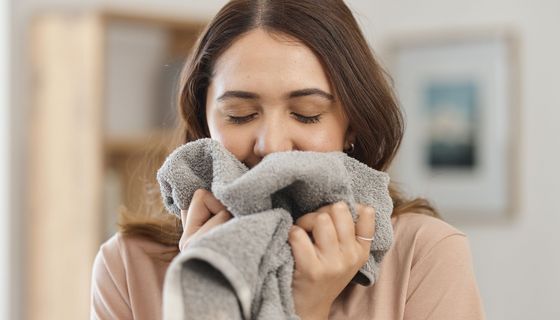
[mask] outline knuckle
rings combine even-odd
[[[301,235],[302,237],[302,229],[301,229],[297,227],[293,227],[289,232],[289,234],[288,235],[290,240],[294,241],[300,238]]]
[[[331,265],[331,269],[330,276],[333,276],[338,275],[345,272],[347,268],[346,264],[341,261],[334,263]]]
[[[217,214],[220,214],[222,218],[226,221],[230,220],[233,217],[230,212],[224,209],[224,210],[221,211]]]
[[[334,204],[330,204],[322,206],[315,210],[318,212],[327,212],[332,208]]]
[[[209,192],[209,191],[203,188],[196,189],[193,195],[193,199],[199,200],[204,198]]]
[[[343,201],[339,201],[334,204],[334,208],[336,211],[340,211],[347,210],[348,208],[345,202]]]
[[[318,214],[316,218],[317,223],[323,224],[327,224],[331,222],[330,214],[322,212]]]
[[[295,242],[295,241],[297,238],[298,237],[297,232],[295,229],[293,229],[289,231],[288,236],[288,241],[291,242]]]
[[[365,213],[373,216],[375,215],[375,209],[373,207],[365,206],[364,209]]]
[[[357,264],[361,261],[362,257],[362,255],[357,251],[351,251],[348,255],[348,260],[352,265],[356,265]]]
[[[309,214],[305,215],[304,215],[296,219],[294,223],[296,225],[298,225],[302,223],[303,220],[304,222],[304,217],[305,217]]]
[[[225,211],[221,211],[216,214],[210,216],[211,218],[209,219],[212,219],[219,223],[221,223],[225,220],[226,220],[227,215],[223,212]]]
[[[360,265],[362,265],[366,264],[369,259],[370,255],[369,256],[369,252],[365,252],[367,253],[362,254],[359,261],[360,263]]]

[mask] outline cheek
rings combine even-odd
[[[330,151],[341,151],[343,147],[342,138],[336,135],[331,132],[326,132],[321,135],[317,135],[312,139],[312,143],[314,143],[316,150],[325,152]]]
[[[335,151],[342,151],[343,147],[344,139],[344,130],[337,126],[323,126],[315,128],[306,130],[304,132],[300,133],[300,137],[305,137],[304,139],[300,139],[302,149],[307,150],[318,151],[322,152]]]
[[[242,130],[229,126],[209,121],[209,126],[211,138],[218,141],[238,159],[240,160],[245,159],[248,154],[252,151],[251,142],[251,133],[246,130]]]

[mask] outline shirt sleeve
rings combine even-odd
[[[117,240],[114,238],[102,245],[94,261],[92,276],[91,295],[91,303],[90,316],[91,320],[98,319],[102,320],[117,319],[121,320],[133,319],[132,313],[129,302],[126,281],[126,275],[122,257],[120,255]]]
[[[440,240],[422,257],[412,266],[406,301],[404,317],[405,320],[443,320],[447,319],[464,320],[474,320],[485,319],[483,308],[473,269],[470,249],[467,237],[463,234],[452,234]]]

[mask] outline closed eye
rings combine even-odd
[[[317,123],[319,122],[322,115],[320,114],[312,116],[304,116],[294,113],[292,113],[297,120],[302,122],[305,123]]]
[[[322,114],[320,114],[312,116],[304,116],[296,113],[292,113],[296,119],[297,120],[303,123],[309,124],[312,123],[316,123],[320,122],[320,117],[321,119]],[[249,115],[240,117],[232,116],[227,116],[227,121],[231,123],[237,124],[241,124],[249,121],[253,119],[257,114],[258,113],[254,113]]]
[[[244,123],[250,121],[256,114],[256,113],[240,117],[230,116],[228,115],[227,117],[227,121],[231,123],[238,124]]]

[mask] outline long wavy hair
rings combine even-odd
[[[237,39],[251,30],[260,28],[271,34],[288,35],[300,41],[316,53],[321,61],[334,90],[342,105],[356,136],[354,151],[349,155],[377,170],[387,170],[396,154],[404,134],[404,120],[392,87],[391,78],[376,60],[351,11],[342,0],[233,0],[226,4],[209,23],[198,38],[182,70],[178,88],[177,105],[182,121],[178,128],[176,140],[170,144],[174,147],[204,137],[209,137],[205,111],[207,90],[212,78],[214,65],[219,56]],[[144,235],[162,244],[176,245],[182,233],[182,226],[177,217],[163,212],[162,206],[148,210],[151,214],[141,214],[125,211],[120,214],[120,231],[126,234]],[[393,216],[408,212],[440,217],[427,200],[421,198],[407,199],[392,182],[390,186],[390,192],[394,205]],[[151,177],[153,189],[157,189],[154,170]],[[161,203],[160,199],[151,203]]]

